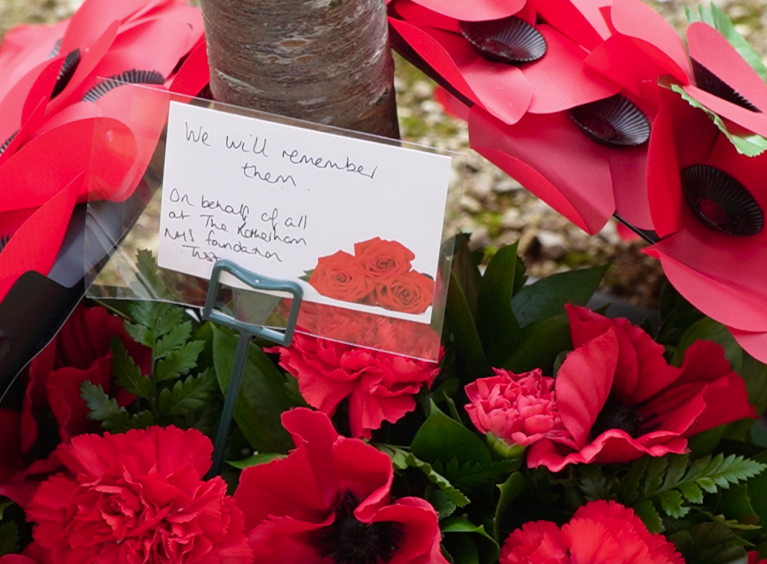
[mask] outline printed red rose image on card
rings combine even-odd
[[[383,240],[378,237],[354,244],[354,256],[341,250],[329,256],[320,257],[314,270],[307,272],[308,281],[321,295],[343,301],[376,306],[392,311],[416,315],[424,313],[433,304],[435,285],[433,278],[425,274],[413,270],[411,263],[415,258],[415,254],[400,242]]]

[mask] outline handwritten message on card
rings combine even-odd
[[[169,115],[160,229],[159,263],[160,267],[208,279],[215,261],[229,259],[252,271],[274,278],[296,280],[303,286],[306,300],[429,323],[429,311],[419,314],[380,310],[376,306],[346,302],[324,295],[299,278],[316,268],[320,259],[340,252],[354,255],[355,243],[376,239],[399,242],[413,253],[412,270],[434,279],[436,273],[451,161],[447,156],[342,136],[195,106],[172,102]]]

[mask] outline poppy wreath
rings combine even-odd
[[[165,123],[168,99],[163,90],[195,95],[209,82],[200,10],[174,0],[150,3],[140,0],[115,3],[87,0],[73,17],[52,26],[21,26],[7,32],[0,50],[0,71],[4,78],[0,87],[0,195],[0,300],[22,273],[32,269],[46,276],[55,261],[75,204],[97,199],[124,200],[134,192],[148,164]],[[128,83],[151,85],[156,94],[143,99],[142,112],[133,111],[133,91],[121,87]]]
[[[757,358],[767,360],[764,315],[767,309],[755,271],[762,262],[763,186],[755,171],[763,170],[767,128],[763,112],[767,106],[767,69],[717,6],[690,12],[686,43],[663,18],[640,0],[615,0],[610,3],[558,1],[461,4],[453,6],[427,0],[395,0],[390,3],[390,25],[401,52],[440,81],[436,96],[450,113],[469,121],[470,145],[575,224],[594,235],[613,214],[657,243],[645,251],[660,260],[669,280],[693,305],[729,327],[733,336]],[[568,91],[557,87],[567,76]]]

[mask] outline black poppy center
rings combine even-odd
[[[638,438],[641,419],[636,409],[624,405],[612,398],[608,398],[593,425],[588,439],[592,441],[604,432],[613,429],[619,429],[624,431],[633,438]]]
[[[738,92],[694,59],[692,59],[692,67],[697,85],[700,89],[739,106],[754,112],[759,112],[760,110]]]
[[[323,529],[319,548],[321,557],[330,557],[338,564],[377,564],[381,562],[388,563],[393,557],[395,552],[399,552],[403,536],[401,532],[390,522],[383,522],[367,524],[360,521],[354,516],[354,510],[358,504],[352,493],[347,491],[335,512],[335,519],[332,525]]]
[[[690,208],[703,225],[711,229],[737,236],[753,236],[760,232],[764,223],[763,212],[759,204],[749,191],[737,180],[720,169],[707,165],[694,165],[681,172],[682,189]]]
[[[587,137],[598,143],[613,147],[628,147],[640,145],[648,141],[650,134],[650,123],[644,113],[626,97],[621,94],[617,94],[608,98],[579,106],[569,110],[570,116]]]
[[[608,121],[600,116],[592,115],[584,116],[583,125],[601,139],[612,141],[616,139],[618,135],[616,128]]]
[[[525,21],[515,16],[511,16],[503,19],[476,22],[462,21],[459,25],[463,35],[484,58],[494,62],[501,62],[514,65],[536,61],[545,55],[547,48],[546,40],[541,33]]]

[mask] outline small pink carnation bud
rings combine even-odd
[[[488,435],[488,440],[493,449],[504,457],[520,455],[527,446],[546,437],[549,432],[562,426],[556,407],[554,392],[554,378],[543,376],[542,372],[538,369],[518,375],[502,369],[494,369],[496,376],[478,379],[465,387],[470,404],[464,406],[473,423],[479,431]]]

